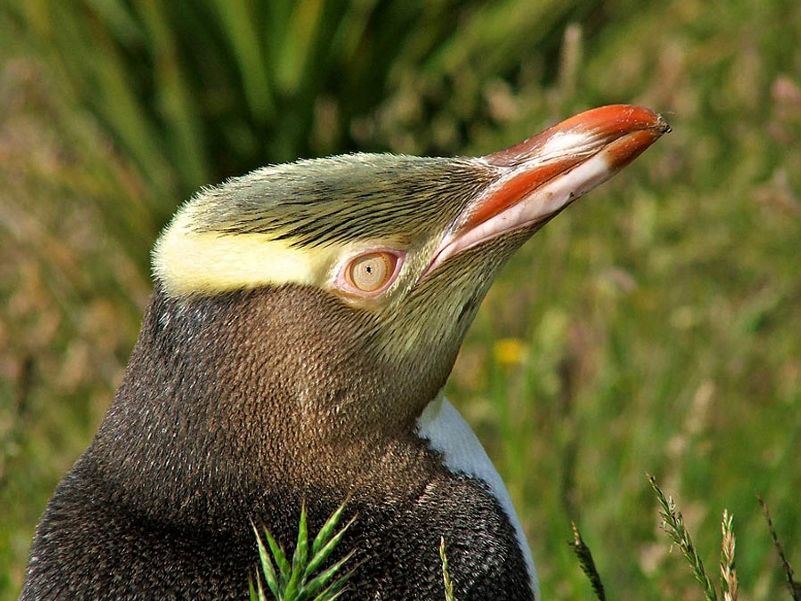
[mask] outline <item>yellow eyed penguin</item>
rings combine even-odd
[[[444,536],[458,600],[539,600],[537,580],[526,539],[504,485],[471,429],[441,393],[464,335],[499,267],[526,239],[576,199],[613,175],[670,129],[661,116],[641,107],[614,105],[587,111],[505,150],[478,158],[443,158],[358,154],[267,167],[200,192],[180,209],[159,240],[153,254],[155,289],[122,383],[90,447],[59,485],[38,527],[21,600],[136,599],[247,600],[248,580],[259,563],[251,524],[264,524],[291,551],[303,501],[313,529],[348,497],[347,512],[358,517],[340,547],[356,550],[355,570],[342,600],[443,600],[439,541]]]

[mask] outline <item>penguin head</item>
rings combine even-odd
[[[368,390],[376,419],[394,414],[402,423],[414,418],[445,383],[466,330],[500,266],[531,235],[580,196],[616,173],[669,129],[661,117],[645,108],[617,105],[585,112],[507,149],[478,158],[427,158],[387,155],[355,154],[267,167],[199,192],[180,209],[154,248],[154,273],[159,287],[171,301],[186,308],[210,298],[228,298],[241,312],[231,321],[238,335],[225,337],[225,344],[255,349],[279,344],[283,360],[272,359],[263,369],[284,370],[283,378],[296,381],[294,396],[315,397],[314,388],[341,391],[327,398],[327,413],[344,411],[350,383],[359,382]]]

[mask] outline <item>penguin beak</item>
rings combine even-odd
[[[498,177],[485,191],[470,204],[441,242],[426,273],[430,272],[449,257],[494,238],[515,231],[526,229],[533,232],[581,196],[610,178],[633,160],[670,129],[666,121],[659,115],[645,108],[626,105],[611,105],[590,110],[570,118],[514,146],[482,157],[487,164],[497,169]]]

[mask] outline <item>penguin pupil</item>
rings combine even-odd
[[[367,292],[371,292],[381,287],[393,270],[390,264],[391,257],[378,253],[371,253],[373,254],[364,255],[353,263],[352,270],[352,280],[356,287]]]

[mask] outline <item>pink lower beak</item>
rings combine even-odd
[[[498,169],[498,178],[468,209],[452,231],[443,241],[428,271],[455,253],[511,231],[532,226],[548,220],[584,194],[610,178],[671,129],[660,115],[645,108],[627,105],[611,105],[590,110],[570,118],[514,146],[485,156],[482,160]]]

